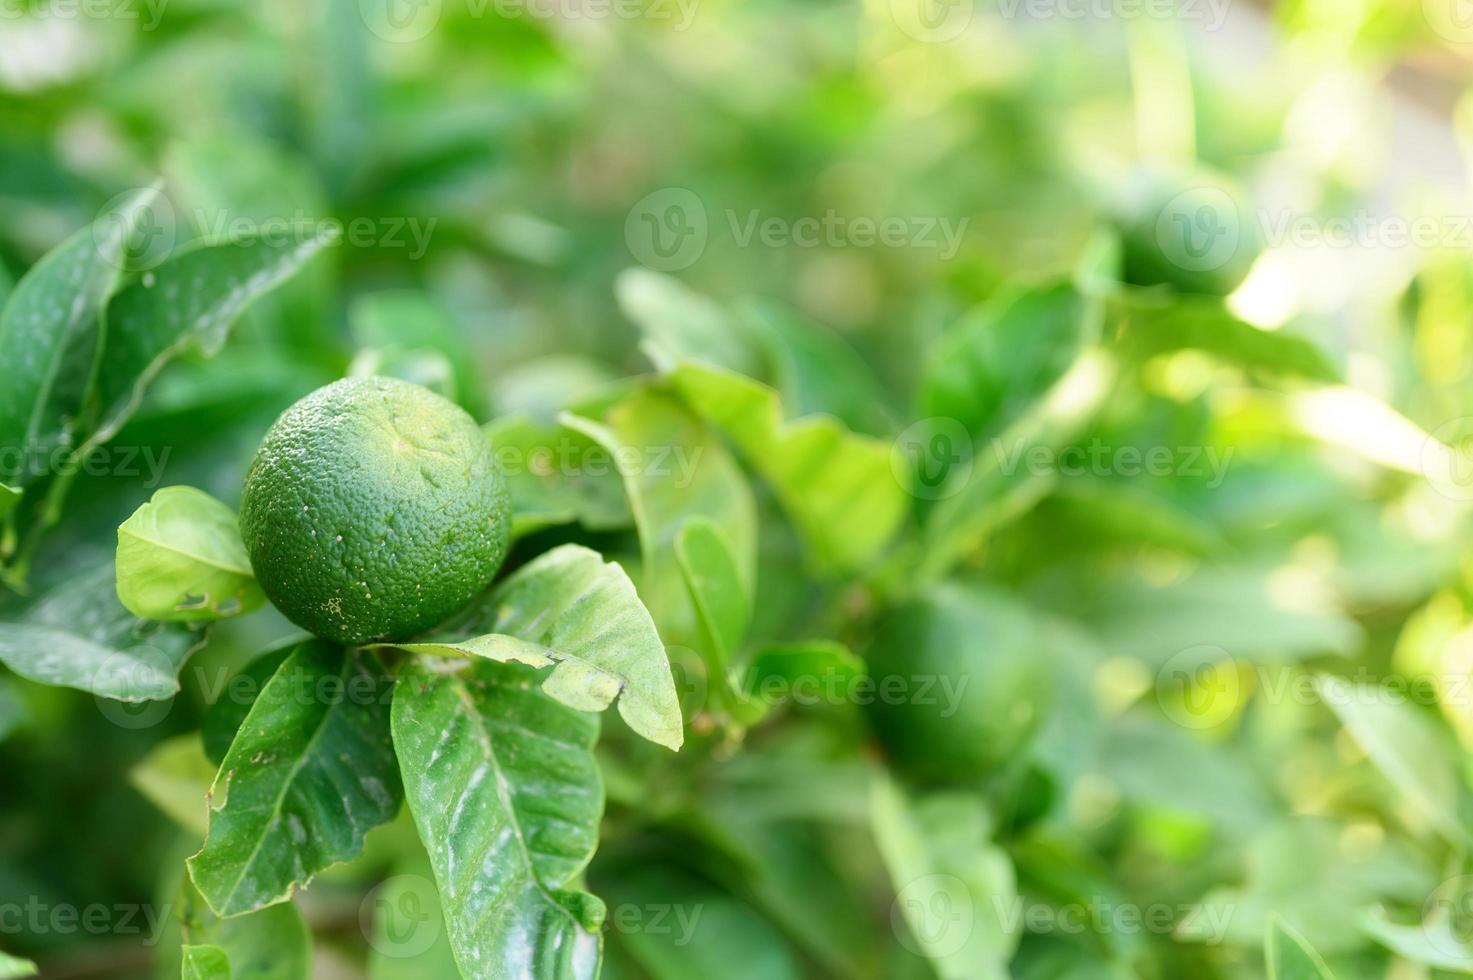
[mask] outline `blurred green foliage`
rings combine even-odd
[[[587,886],[609,905],[604,976],[622,980],[705,978],[1411,978],[1473,973],[1468,856],[1473,737],[1473,573],[1467,558],[1473,352],[1464,86],[1473,37],[1454,0],[1187,1],[1170,17],[1130,3],[891,0],[426,1],[112,0],[80,15],[43,2],[0,6],[0,291],[122,195],[164,179],[167,196],[142,266],[190,241],[277,228],[336,231],[341,239],[244,314],[221,353],[184,349],[109,443],[140,462],[77,476],[59,520],[0,487],[6,561],[51,523],[0,609],[11,622],[79,568],[110,565],[117,526],[162,484],[192,484],[233,505],[259,436],[288,403],[348,371],[405,376],[456,399],[525,460],[539,447],[685,447],[701,457],[684,486],[590,474],[518,473],[518,562],[575,539],[631,567],[677,666],[690,739],[679,757],[639,742],[607,718],[599,756],[609,803]],[[443,944],[409,960],[386,954],[372,888],[426,881],[425,859],[402,816],[263,925],[206,922],[178,871],[201,837],[186,815],[214,769],[186,749],[199,726],[217,762],[239,722],[208,711],[226,677],[265,670],[255,654],[294,635],[272,611],[218,626],[173,701],[128,708],[0,670],[0,909],[138,906],[141,931],[0,924],[0,946],[64,977],[176,975],[183,917],[198,967],[260,928],[300,960],[306,921],[322,976],[449,976]],[[917,672],[983,686],[918,718],[862,705],[857,679]],[[839,693],[799,699],[797,680],[818,675]],[[711,606],[747,590],[751,608]]]

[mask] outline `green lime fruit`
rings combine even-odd
[[[464,410],[422,387],[395,379],[370,377],[343,380],[320,389],[288,408],[267,433],[246,475],[240,515],[241,531],[257,578],[268,597],[289,619],[318,636],[344,644],[404,640],[449,618],[489,585],[507,553],[511,518],[509,495],[488,438]]]
[[[1026,748],[1045,715],[1051,699],[1055,659],[1046,629],[1023,605],[1007,595],[970,586],[943,585],[883,616],[867,661],[874,688],[868,707],[870,722],[891,756],[910,773],[926,780],[950,783],[972,782],[989,776]]]
[[[1149,172],[1138,175],[1127,189],[1119,214],[1122,248],[1123,276],[1127,283],[1142,286],[1166,285],[1183,292],[1219,296],[1229,295],[1244,282],[1261,248],[1256,224],[1244,193],[1226,178],[1204,169],[1183,173]]]

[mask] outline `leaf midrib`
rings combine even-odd
[[[292,766],[272,806],[266,828],[258,837],[246,861],[241,863],[239,872],[224,903],[231,907],[239,889],[258,858],[270,828],[276,824],[281,814],[282,803],[333,714],[341,703],[329,706],[322,714],[315,729]],[[345,657],[343,668],[338,672],[339,676],[345,675],[352,661]],[[249,714],[243,726],[251,720]],[[288,895],[292,891],[289,884]],[[213,812],[211,818],[213,824]]]
[[[254,578],[254,571],[249,568],[241,568],[226,564],[220,560],[195,553],[175,544],[148,536],[132,529],[120,528],[120,533],[125,534],[137,540],[218,570],[245,577]]]
[[[493,769],[496,778],[497,796],[506,812],[528,879],[547,904],[553,907],[577,929],[581,929],[582,925],[567,908],[557,901],[539,878],[523,833],[519,814],[510,796],[509,785],[493,744],[492,734],[462,679],[454,679],[456,696],[466,711],[477,733],[484,759]]]

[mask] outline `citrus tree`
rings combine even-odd
[[[1355,113],[1410,75],[1424,93],[1465,41],[1456,22],[1404,4],[1177,6],[1161,17],[1104,5],[1080,19],[1029,4],[648,4],[629,12],[448,3],[280,5],[181,0],[73,18],[28,7],[0,29],[0,705],[0,975],[539,980],[1406,978],[1473,973],[1468,911],[1471,584],[1466,559],[1473,282],[1454,209],[1376,180],[1374,120]],[[1225,74],[1216,15],[1279,40]]]

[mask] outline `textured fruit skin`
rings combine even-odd
[[[374,377],[345,379],[320,389],[288,408],[267,433],[246,475],[240,514],[241,531],[257,577],[268,597],[289,619],[318,636],[344,644],[404,640],[447,619],[488,586],[507,553],[511,518],[509,495],[489,440],[465,411],[422,387],[394,379]]]
[[[995,772],[1026,747],[1045,716],[1052,692],[1055,660],[1046,631],[1026,609],[1004,595],[979,588],[947,584],[890,612],[880,621],[867,661],[877,694],[866,709],[873,728],[891,756],[911,774],[927,781],[952,784],[977,782]],[[904,697],[884,697],[886,677],[905,678]]]

